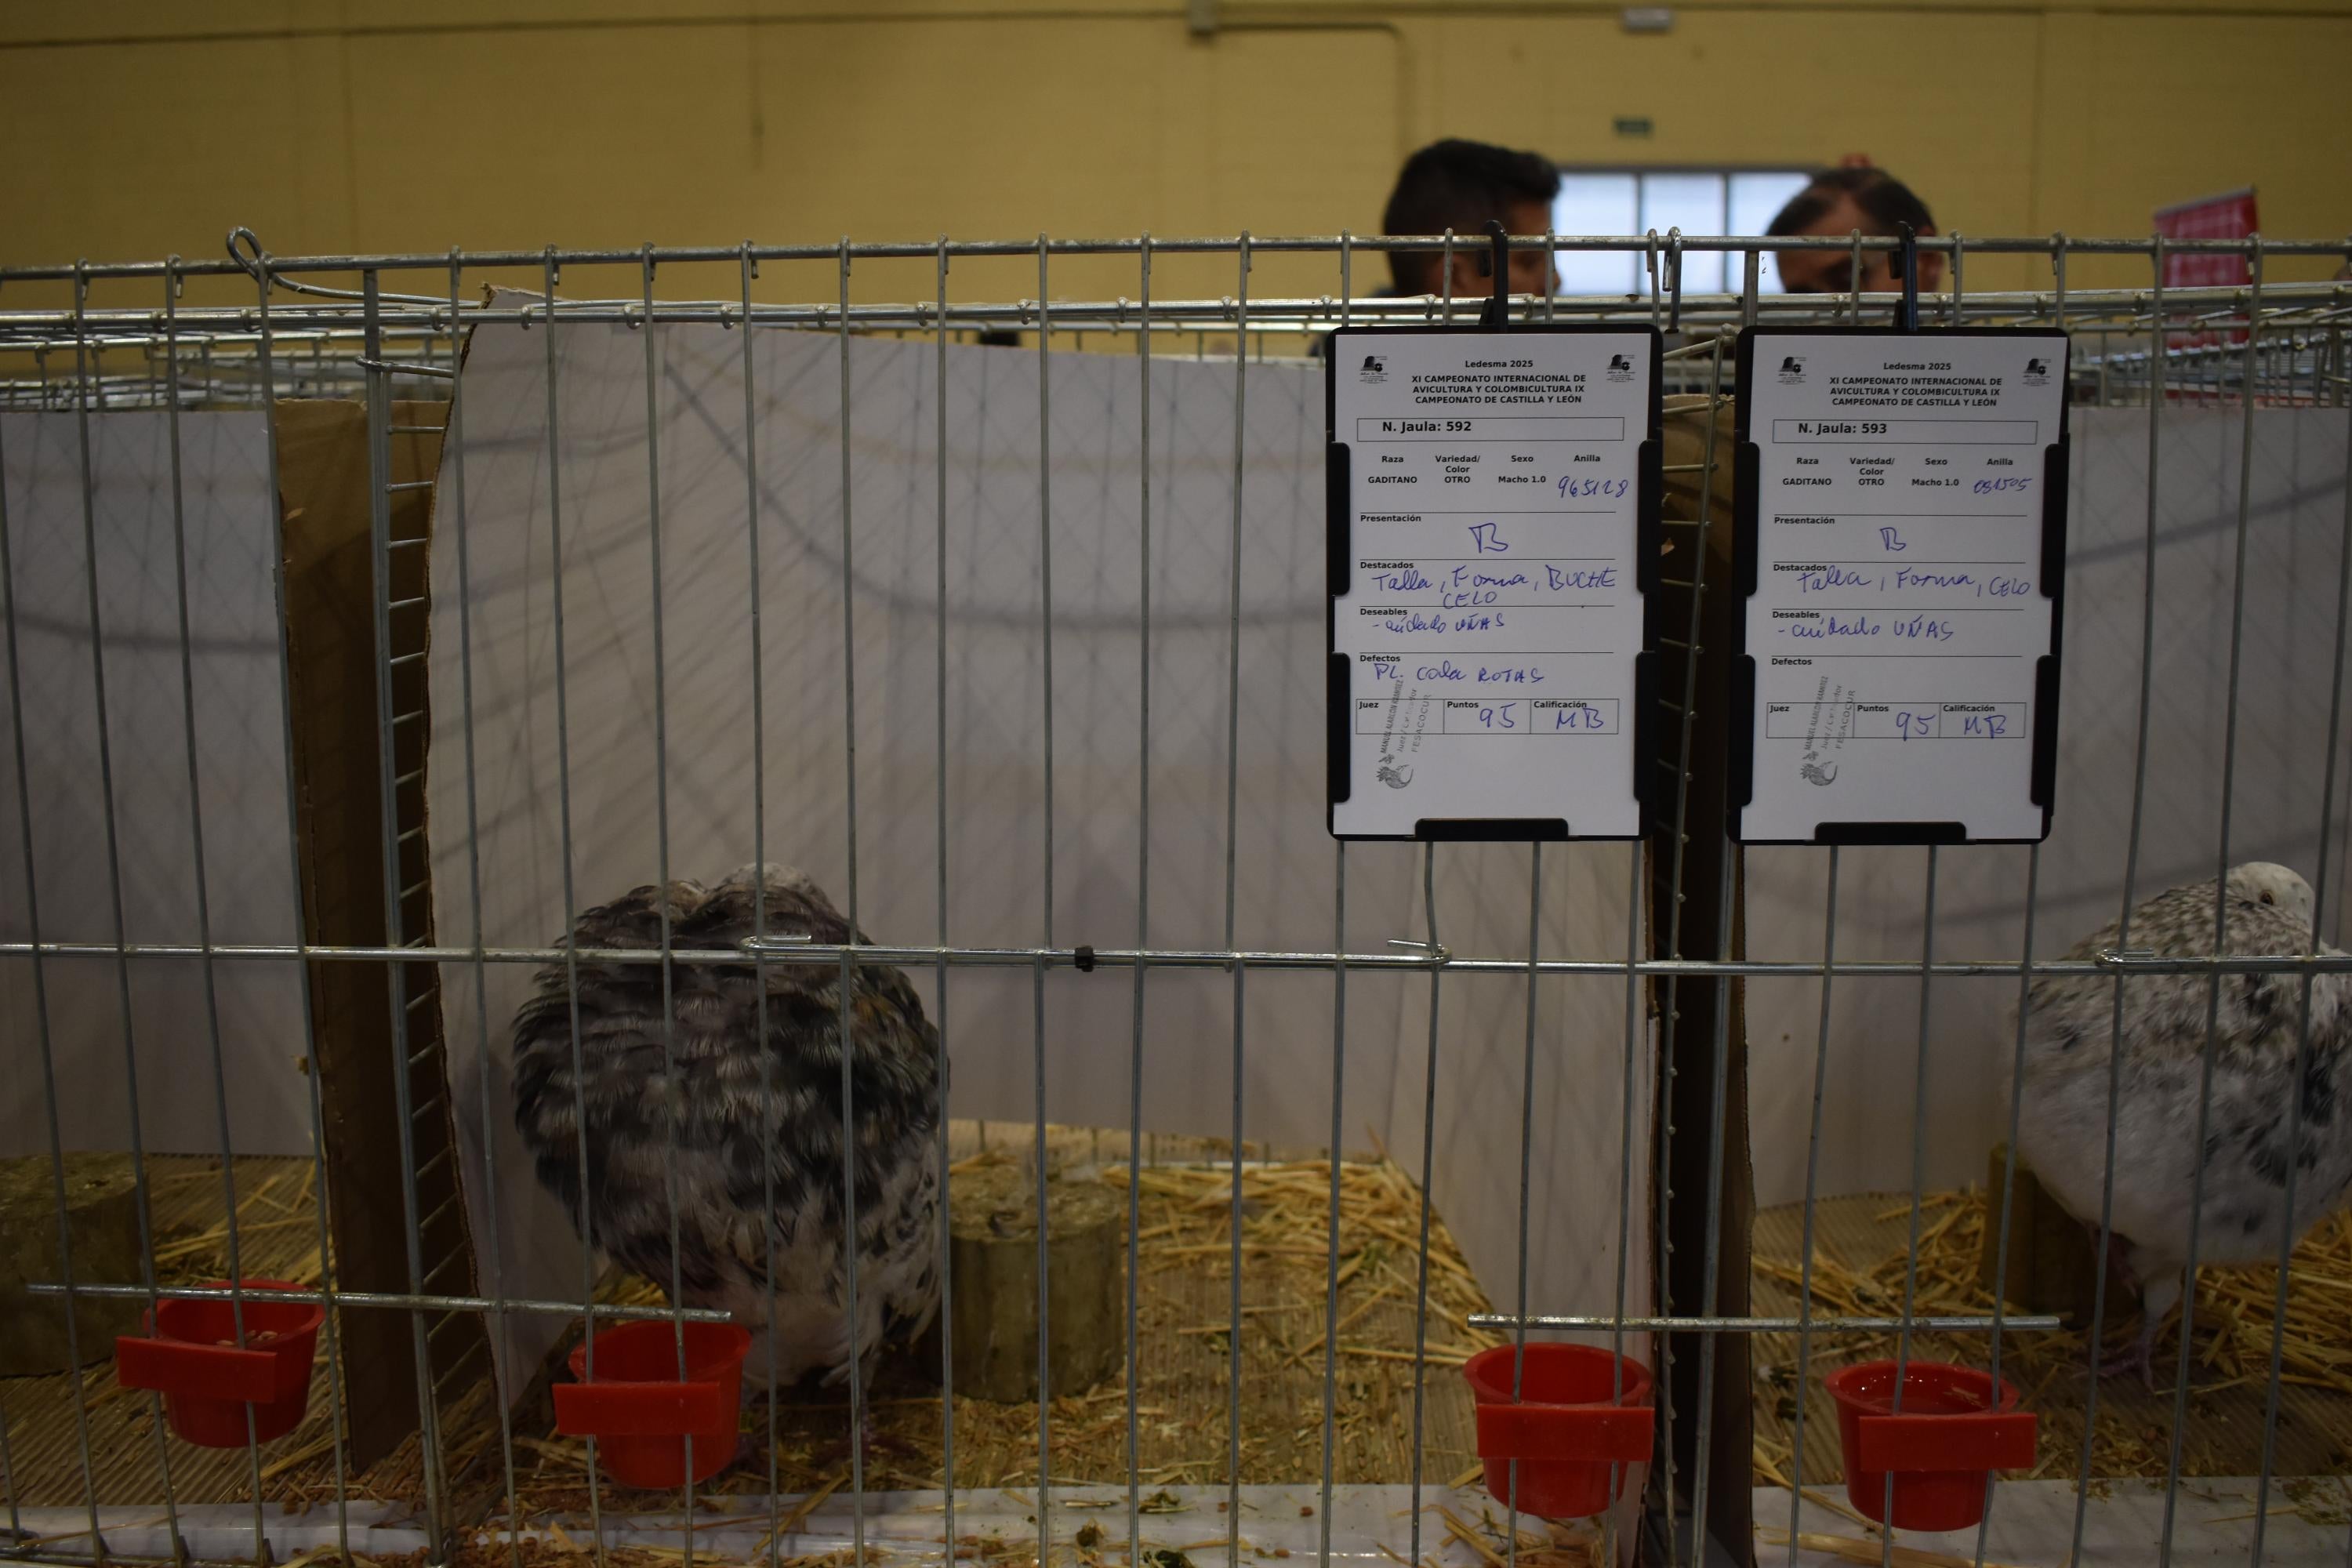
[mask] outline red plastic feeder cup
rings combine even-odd
[[[683,1325],[685,1379],[678,1379],[678,1327],[670,1321],[647,1320],[595,1333],[593,1378],[589,1377],[586,1344],[572,1350],[568,1363],[575,1382],[552,1390],[558,1432],[597,1438],[604,1468],[616,1483],[646,1489],[673,1488],[710,1479],[736,1458],[743,1363],[751,1342],[749,1331],[732,1324],[693,1322]],[[688,1475],[687,1442],[692,1438],[692,1473]]]
[[[1584,1518],[1604,1511],[1622,1490],[1625,1466],[1646,1462],[1652,1455],[1654,1412],[1650,1406],[1652,1378],[1646,1368],[1629,1359],[1622,1360],[1622,1393],[1617,1391],[1621,1358],[1597,1348],[1570,1342],[1489,1348],[1470,1358],[1464,1369],[1476,1402],[1477,1450],[1485,1465],[1486,1485],[1495,1499],[1520,1511],[1552,1520]],[[1513,1399],[1514,1357],[1524,1353],[1519,1398]]]
[[[241,1304],[246,1346],[237,1349],[236,1320],[230,1299],[165,1299],[148,1315],[149,1337],[121,1336],[116,1341],[116,1370],[121,1386],[161,1391],[168,1424],[180,1437],[194,1445],[215,1447],[243,1447],[249,1435],[257,1442],[281,1437],[300,1423],[306,1414],[317,1336],[326,1316],[322,1306],[309,1301],[247,1296]],[[250,1278],[240,1282],[243,1289],[299,1291],[305,1287],[287,1281]],[[211,1281],[207,1289],[228,1289],[229,1281]]]
[[[2035,1460],[2036,1416],[2015,1409],[2020,1394],[2005,1379],[2000,1383],[1997,1408],[1992,1379],[1987,1372],[1950,1363],[1910,1362],[1903,1373],[1901,1414],[1893,1412],[1897,1363],[1882,1360],[1841,1368],[1827,1374],[1823,1383],[1837,1404],[1849,1501],[1865,1518],[1909,1531],[1939,1531],[1972,1527],[1983,1518],[1988,1476],[1995,1469],[2030,1468]],[[1893,1477],[1891,1513],[1888,1510],[1887,1479]]]

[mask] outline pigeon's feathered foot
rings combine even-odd
[[[2131,1244],[2111,1229],[2108,1235],[2106,1256],[2107,1266],[2112,1275],[2128,1289],[2139,1290],[2143,1286],[2130,1262]],[[2095,1238],[2098,1228],[2094,1225],[2092,1228]]]
[[[2105,1299],[2111,1303],[2116,1298],[2115,1286],[2138,1293],[2144,1289],[2131,1263],[2131,1243],[2110,1228],[2104,1255],[2105,1270],[2110,1288]],[[2144,1383],[2153,1388],[2152,1355],[2155,1333],[2149,1324],[2160,1322],[2160,1313],[2149,1319],[2132,1347],[2121,1359],[2101,1363],[2102,1376],[2113,1376],[2133,1371],[2138,1372]],[[2083,1220],[2082,1226],[2092,1248],[2097,1249],[2101,1226],[2095,1220]],[[2092,1360],[2086,1345],[2085,1362]]]
[[[2144,1386],[2151,1394],[2158,1392],[2154,1364],[2154,1351],[2165,1320],[2180,1298],[2183,1287],[2182,1274],[2177,1272],[2149,1280],[2142,1289],[2143,1322],[2129,1352],[2107,1370],[2110,1375],[2136,1370]]]
[[[856,1457],[864,1463],[870,1477],[878,1440],[870,1409],[862,1410],[856,1431]],[[845,1465],[849,1462],[852,1450],[849,1443],[845,1438],[839,1452],[840,1462]]]
[[[2136,1372],[2146,1389],[2151,1394],[2158,1392],[2153,1364],[2155,1335],[2150,1327],[2145,1327],[2136,1338],[2132,1346],[2122,1357],[2103,1368],[2104,1376],[2116,1376]]]
[[[2131,1244],[2118,1233],[2109,1229],[2104,1257],[2105,1269],[2110,1279],[2136,1291],[2140,1289],[2140,1282],[2131,1266],[2130,1258]],[[2092,1249],[2098,1249],[2101,1226],[2095,1219],[2084,1219],[2079,1221]]]

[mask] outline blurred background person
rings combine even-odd
[[[1896,237],[1906,223],[1923,238],[1938,233],[1927,205],[1910,188],[1881,168],[1851,163],[1822,173],[1783,207],[1766,230],[1769,237],[1848,237],[1857,231],[1865,237]],[[1783,288],[1790,293],[1895,292],[1902,288],[1898,254],[1891,251],[1864,251],[1860,279],[1853,276],[1854,258],[1850,249],[1777,252],[1775,261]],[[1944,258],[1939,253],[1921,252],[1918,260],[1918,287],[1923,293],[1940,287]]]
[[[1459,299],[1490,297],[1493,283],[1481,270],[1490,255],[1485,224],[1497,218],[1512,235],[1549,233],[1561,179],[1553,163],[1543,155],[1460,139],[1446,139],[1422,148],[1405,161],[1384,209],[1382,233],[1389,237],[1455,235],[1458,243],[1451,257],[1451,294]],[[1441,252],[1390,252],[1394,297],[1445,292],[1445,259]],[[1514,249],[1509,256],[1508,293],[1533,294],[1544,292],[1548,277],[1557,285],[1550,255],[1538,249]]]

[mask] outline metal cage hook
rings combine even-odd
[[[366,297],[362,291],[341,289],[303,282],[270,270],[269,255],[251,228],[239,225],[226,236],[226,247],[228,258],[255,280],[298,294],[362,303]],[[429,306],[445,302],[437,297],[378,291],[378,301]],[[459,251],[452,247],[453,266]]]

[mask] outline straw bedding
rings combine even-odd
[[[1139,1203],[1136,1458],[1146,1493],[1228,1479],[1233,1175],[1218,1144],[1170,1139],[1134,1171],[1119,1136],[1055,1129],[1050,1163],[1061,1181],[1102,1183],[1125,1205],[1132,1180]],[[1245,1148],[1240,1216],[1243,1259],[1240,1479],[1252,1486],[1320,1479],[1330,1165]],[[1384,1156],[1341,1163],[1334,1473],[1339,1484],[1406,1481],[1413,1475],[1413,1337],[1421,1196],[1412,1179]],[[2285,1503],[2352,1519],[2340,1478],[2352,1471],[2352,1215],[2335,1215],[2305,1237],[2290,1271],[2275,1463]],[[2252,1475],[2260,1466],[2276,1273],[2254,1268],[2204,1270],[2198,1288],[2183,1475]],[[1474,1482],[1469,1397],[1454,1368],[1496,1339],[1467,1322],[1488,1303],[1438,1215],[1432,1215],[1422,1476],[1432,1486]],[[1824,1314],[1893,1314],[1901,1307],[1909,1204],[1903,1194],[1825,1199],[1819,1208],[1811,1305]],[[761,1407],[748,1419],[754,1456],[702,1489],[713,1506],[767,1489],[770,1454],[779,1490],[823,1502],[850,1484],[846,1403],[837,1394],[782,1398],[772,1427]],[[932,1369],[909,1353],[894,1353],[870,1392],[875,1434],[864,1477],[868,1489],[934,1489],[945,1481],[940,1401]],[[239,1160],[239,1230],[248,1272],[309,1282],[320,1277],[312,1169],[307,1160]],[[2035,1478],[2070,1478],[2080,1465],[2086,1383],[2079,1332],[2014,1331],[2003,1336],[2003,1372],[2042,1419]],[[77,1379],[10,1379],[6,1393],[15,1494],[27,1506],[79,1504],[84,1487],[72,1412]],[[226,1271],[226,1227],[216,1161],[161,1156],[152,1163],[159,1268],[166,1283],[214,1279]],[[78,1379],[89,1427],[99,1501],[152,1505],[159,1495],[150,1401],[120,1390],[105,1361]],[[1920,1314],[1990,1312],[1978,1276],[1987,1205],[1971,1188],[1923,1198],[1916,1306]],[[1118,1373],[1094,1388],[1065,1391],[1046,1413],[1055,1482],[1125,1482],[1129,1455],[1125,1378]],[[961,1489],[1036,1484],[1037,1407],[957,1396],[953,1424],[955,1484]],[[2172,1445],[2171,1396],[2113,1377],[2100,1387],[2090,1473],[2096,1479],[2165,1476]],[[525,1520],[586,1510],[585,1446],[555,1435],[542,1384],[510,1420],[518,1497]],[[443,1418],[463,1518],[504,1515],[503,1447],[487,1377],[466,1376]],[[1797,1344],[1785,1333],[1757,1340],[1755,1477],[1774,1485],[1796,1479]],[[1895,1353],[1893,1333],[1820,1338],[1807,1368],[1802,1480],[1833,1501],[1842,1468],[1821,1373],[1843,1363]],[[306,1426],[262,1453],[265,1498],[284,1507],[331,1503],[336,1479],[323,1375]],[[1796,1310],[1801,1215],[1794,1206],[1759,1214],[1754,1269],[1758,1312]],[[174,1495],[186,1501],[240,1501],[250,1486],[246,1455],[170,1445]],[[352,1497],[411,1501],[423,1494],[421,1456],[415,1439],[345,1485]],[[1580,1568],[1590,1542],[1570,1535],[1519,1542],[1529,1568]],[[1984,1365],[1987,1334],[1921,1334],[1913,1354]],[[958,1131],[961,1170],[1027,1159],[1029,1138],[978,1147],[968,1126]],[[1503,1544],[1494,1521],[1454,1518],[1443,1532],[1481,1558]],[[666,1507],[675,1500],[604,1488],[605,1508]],[[2137,1318],[2122,1305],[2108,1328],[2110,1354],[2127,1344]],[[1033,1544],[974,1542],[962,1556],[1031,1555]],[[614,1279],[608,1300],[657,1301],[644,1281]],[[2170,1370],[2178,1331],[2167,1330],[2158,1366]]]
[[[2340,1476],[2352,1468],[2352,1214],[2336,1214],[2313,1228],[2294,1255],[2280,1356],[2283,1384],[2275,1473],[2286,1476]],[[2260,1468],[2276,1283],[2275,1268],[2205,1268],[2198,1280],[2181,1472],[2189,1476],[2255,1475]],[[1819,1205],[1811,1303],[1822,1314],[1893,1315],[1902,1310],[1909,1198],[1899,1193],[1825,1200]],[[2001,1371],[2041,1420],[2034,1479],[2070,1479],[2080,1469],[2087,1386],[2084,1334],[2043,1331],[2004,1333]],[[2090,1472],[2095,1479],[2165,1478],[2172,1449],[2172,1372],[2179,1345],[2177,1320],[2158,1342],[2159,1392],[2152,1397],[2133,1377],[2102,1379]],[[1920,1314],[1990,1314],[1994,1301],[1978,1281],[1987,1216],[1985,1193],[1972,1188],[1923,1197],[1915,1311]],[[1786,1486],[1794,1473],[1791,1441],[1799,1401],[1795,1335],[1759,1335],[1755,1360],[1757,1480]],[[1807,1369],[1803,1477],[1811,1484],[1842,1477],[1833,1410],[1818,1378],[1837,1364],[1895,1355],[1896,1335],[1890,1333],[1817,1338]],[[1793,1205],[1758,1215],[1754,1268],[1758,1312],[1794,1314],[1801,1283],[1801,1207]],[[1914,1356],[1988,1365],[1990,1336],[1980,1332],[1914,1335]],[[2137,1310],[2121,1303],[2112,1309],[2102,1362],[2111,1366],[2138,1329]]]
[[[1231,1165],[1145,1165],[1139,1173],[1136,1459],[1145,1487],[1202,1485],[1229,1479],[1233,1177]],[[1321,1473],[1325,1299],[1329,1258],[1329,1163],[1315,1159],[1244,1164],[1242,1199],[1243,1282],[1240,1477],[1249,1485],[1318,1480]],[[1334,1473],[1339,1483],[1408,1481],[1412,1472],[1413,1327],[1421,1200],[1416,1186],[1392,1161],[1341,1162]],[[1466,1321],[1490,1308],[1440,1217],[1432,1215],[1423,1445],[1425,1479],[1446,1482],[1472,1468],[1468,1391],[1454,1368],[1496,1340]],[[869,1394],[874,1436],[864,1482],[874,1490],[935,1489],[944,1484],[942,1418],[935,1370],[905,1354],[889,1357]],[[781,1394],[772,1427],[762,1400],[746,1422],[758,1452],[772,1451],[780,1490],[814,1493],[849,1485],[846,1397],[836,1391],[813,1402]],[[1123,1373],[1091,1388],[1060,1393],[1045,1415],[1054,1481],[1124,1481],[1128,1472],[1128,1398]],[[1037,1405],[988,1402],[958,1394],[953,1405],[954,1483],[960,1488],[1034,1486],[1038,1463]],[[529,1410],[518,1417],[518,1487],[526,1514],[586,1507],[584,1445],[543,1434],[551,1427]],[[710,1484],[720,1494],[766,1491],[767,1466],[757,1458]],[[1068,1170],[1062,1180],[1102,1182],[1126,1200],[1129,1165]],[[644,1281],[628,1281],[615,1294],[625,1301],[658,1304],[661,1292]],[[1002,1151],[968,1155],[950,1173],[1017,1158]]]
[[[1139,1175],[1131,1175],[1123,1135],[1055,1128],[1048,1164],[1063,1180],[1103,1183],[1125,1204],[1130,1179],[1139,1184],[1137,1462],[1147,1489],[1222,1483],[1229,1477],[1233,1176],[1223,1145],[1202,1140],[1150,1140]],[[1250,1486],[1320,1479],[1330,1167],[1322,1158],[1267,1160],[1265,1149],[1245,1146],[1240,1222],[1243,1247],[1239,1477]],[[1403,1482],[1413,1478],[1414,1318],[1421,1199],[1413,1181],[1386,1156],[1341,1163],[1333,1473],[1338,1483]],[[1488,1303],[1438,1214],[1431,1216],[1422,1478],[1434,1486],[1474,1477],[1469,1395],[1456,1368],[1495,1337],[1467,1325]],[[755,1454],[703,1489],[720,1496],[766,1491],[770,1453],[780,1491],[819,1495],[849,1486],[848,1409],[836,1393],[781,1396],[772,1427],[761,1405],[747,1420]],[[238,1227],[247,1273],[314,1283],[320,1274],[311,1163],[299,1159],[239,1159]],[[932,1489],[944,1483],[943,1426],[935,1367],[894,1352],[869,1391],[874,1433],[864,1478],[868,1489]],[[74,1420],[75,1379],[14,1379],[5,1398],[16,1497],[27,1506],[79,1504],[85,1494]],[[195,1282],[225,1274],[226,1226],[216,1161],[162,1156],[151,1162],[163,1282]],[[150,1400],[119,1390],[109,1361],[82,1373],[100,1503],[149,1505],[161,1497]],[[1118,1373],[1095,1387],[1062,1392],[1046,1414],[1054,1481],[1125,1481],[1129,1460],[1126,1379]],[[1035,1485],[1038,1460],[1036,1405],[992,1404],[959,1394],[953,1405],[954,1481],[959,1488]],[[462,1485],[461,1517],[504,1513],[504,1446],[486,1369],[452,1377],[443,1416],[448,1476]],[[585,1510],[585,1445],[555,1435],[543,1382],[510,1419],[516,1485],[525,1516]],[[261,1453],[264,1495],[274,1505],[332,1504],[337,1477],[323,1368],[306,1424]],[[174,1496],[184,1501],[238,1501],[250,1495],[247,1455],[169,1443]],[[348,1496],[401,1502],[423,1496],[422,1452],[413,1438],[373,1468],[343,1478]],[[1028,1129],[1009,1145],[966,1122],[954,1129],[961,1169],[1029,1158]],[[659,1301],[645,1281],[614,1279],[602,1294],[612,1301]],[[663,1507],[675,1500],[604,1488],[606,1507]]]

